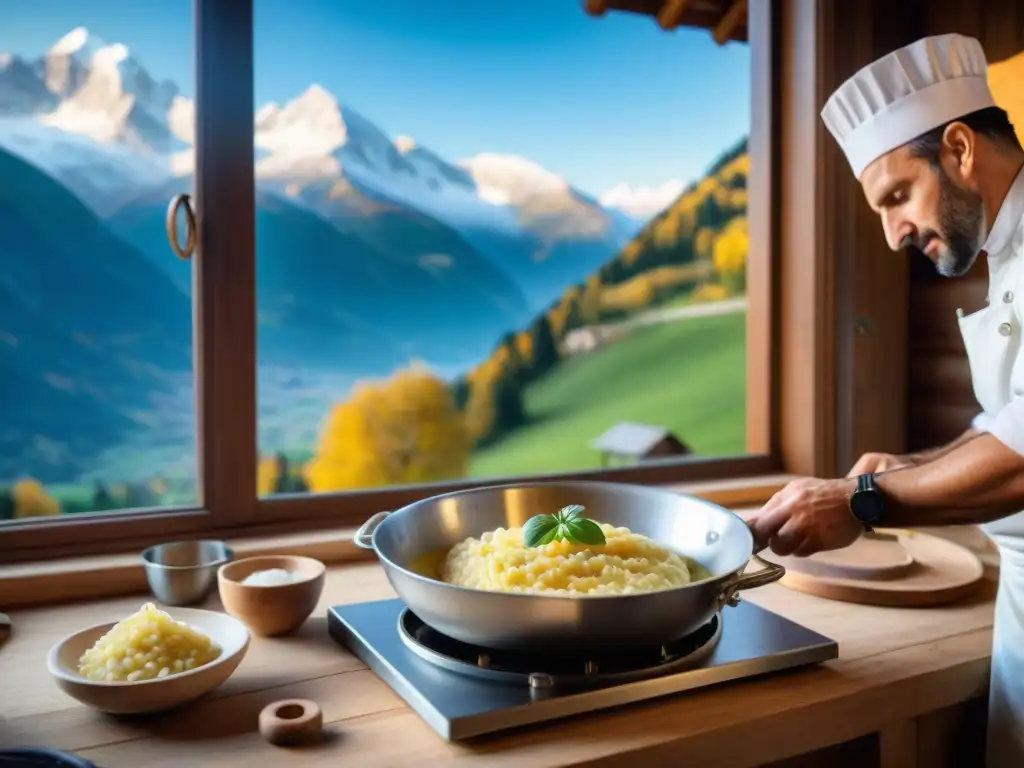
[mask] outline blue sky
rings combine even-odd
[[[689,182],[721,151],[747,132],[749,121],[749,54],[745,44],[716,45],[708,32],[697,30],[662,31],[651,18],[615,13],[596,19],[584,14],[580,0],[518,0],[510,3],[456,0],[256,0],[256,104],[287,101],[316,81],[392,135],[405,134],[452,160],[482,152],[508,152],[528,157],[594,195],[621,182],[649,187],[676,178]],[[85,26],[106,42],[123,42],[154,77],[174,79],[186,95],[192,95],[192,4],[186,0],[0,0],[0,50],[35,57],[75,26]]]

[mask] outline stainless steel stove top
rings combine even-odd
[[[694,636],[644,654],[619,655],[590,659],[526,656],[473,647],[448,638],[426,626],[397,599],[336,606],[328,611],[329,633],[390,685],[444,740],[459,740],[520,726],[539,723],[793,667],[823,662],[838,657],[837,642],[748,602],[727,609]]]

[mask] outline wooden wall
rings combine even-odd
[[[836,400],[836,470],[843,475],[863,452],[874,451],[901,453],[906,449],[907,395],[907,328],[908,266],[906,257],[888,250],[878,216],[870,209],[844,158],[835,165],[829,210],[834,237],[831,258],[835,260]],[[832,88],[874,59],[919,37],[922,0],[873,0],[863,3],[817,0],[833,11],[823,47],[831,52]]]
[[[972,390],[969,370],[955,314],[957,308],[962,307],[967,312],[983,306],[987,288],[987,268],[982,262],[962,279],[940,278],[924,257],[910,258],[909,273],[907,344],[907,449],[914,450],[930,447],[952,439],[962,432],[979,409]],[[931,0],[921,6],[922,35],[956,32],[976,37],[982,42],[990,63],[1004,60],[1024,50],[1024,0],[980,0],[973,2],[958,0]],[[1018,87],[1024,91],[1023,76]],[[1024,133],[1024,126],[1018,126],[1018,133]]]

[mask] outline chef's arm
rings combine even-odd
[[[987,431],[962,442],[947,453],[927,463],[880,475],[876,482],[887,497],[887,524],[898,526],[978,524],[992,521],[1024,509],[1024,398],[1015,398],[989,422]]]
[[[972,426],[951,442],[945,444],[937,447],[916,452],[907,455],[907,458],[914,464],[921,464],[933,461],[941,457],[958,448],[967,442],[982,434],[983,431]]]

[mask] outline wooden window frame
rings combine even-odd
[[[47,520],[13,521],[0,528],[0,563],[131,550],[175,538],[249,536],[359,524],[377,510],[392,509],[431,494],[481,485],[481,480],[355,492],[257,498],[254,156],[253,152],[253,36],[237,33],[252,28],[253,0],[194,0],[196,61],[196,209],[199,226],[193,297],[200,507],[195,509],[141,509]],[[490,483],[576,478],[662,484],[704,481],[781,473],[828,474],[835,470],[835,332],[834,271],[822,254],[829,249],[829,196],[820,190],[831,167],[817,110],[822,98],[821,12],[814,0],[767,0],[750,4],[749,42],[751,53],[750,197],[764,202],[749,207],[747,346],[747,454],[741,457],[659,461],[622,469],[486,480]]]
[[[194,0],[195,118],[195,183],[193,204],[198,225],[196,253],[193,257],[193,363],[196,399],[196,446],[199,506],[192,509],[158,508],[10,522],[0,525],[0,563],[121,550],[160,541],[204,535],[218,528],[240,530],[256,519],[256,500],[255,295],[254,224],[252,35],[237,32],[252,27],[252,0]],[[237,445],[252,445],[252,455],[248,458],[237,451]]]

